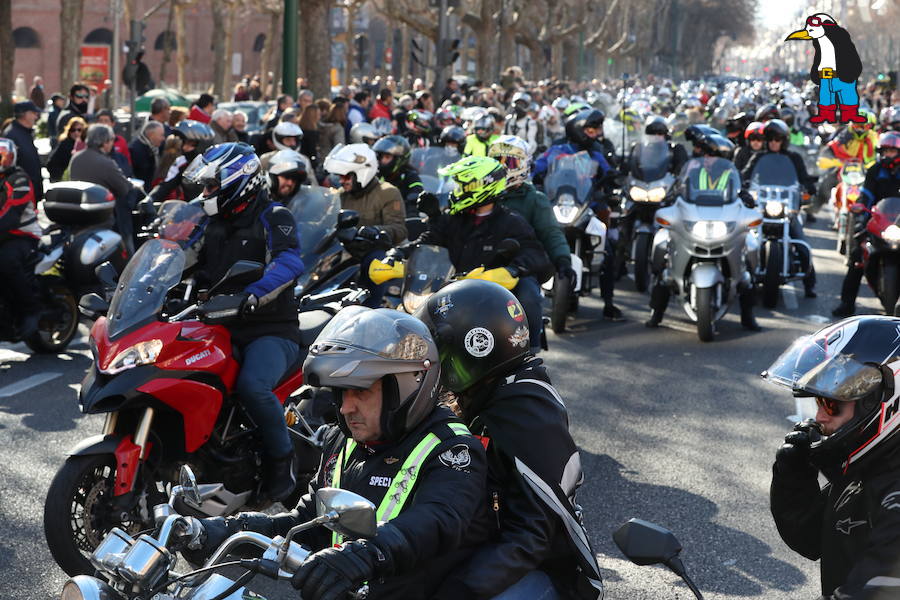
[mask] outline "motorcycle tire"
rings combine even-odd
[[[550,322],[553,332],[557,334],[564,333],[566,329],[566,321],[569,311],[571,301],[570,297],[573,293],[569,280],[558,276],[554,278],[553,297]]]
[[[762,303],[766,308],[773,309],[777,306],[779,293],[781,282],[781,274],[783,263],[783,251],[781,243],[774,242],[767,245],[767,253],[766,268],[762,282]]]
[[[900,266],[896,263],[892,261],[884,261],[881,266],[879,289],[880,293],[879,296],[886,315],[892,316],[896,314],[897,301],[900,296]]]
[[[714,340],[715,328],[714,319],[716,310],[713,304],[713,294],[714,288],[700,288],[696,290],[696,300],[697,330],[700,341],[705,342],[710,342]]]
[[[72,456],[67,459],[50,484],[44,508],[44,531],[50,553],[61,569],[70,576],[94,573],[94,568],[88,560],[89,555],[112,528],[118,526],[132,535],[143,528],[140,522],[122,522],[117,519],[110,519],[111,511],[107,504],[115,481],[115,457],[110,454],[100,455]]]
[[[652,236],[647,233],[640,233],[635,244],[634,269],[634,280],[636,290],[642,293],[646,292],[649,287],[650,279],[650,255],[652,243]]]
[[[38,333],[24,340],[28,347],[36,353],[58,353],[64,351],[77,333],[79,322],[79,314],[77,302],[69,289],[61,285],[52,285],[45,297],[49,300],[43,308],[39,323]]]

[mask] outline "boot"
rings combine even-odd
[[[741,324],[744,329],[751,331],[761,331],[761,327],[757,322],[753,313],[753,309],[755,302],[755,293],[752,288],[739,294],[739,298],[741,315]]]
[[[851,316],[855,314],[855,304],[849,304],[842,301],[832,312],[832,315],[839,318],[846,318]]]
[[[297,484],[292,468],[293,454],[291,453],[284,457],[276,459],[266,457],[263,464],[264,482],[265,488],[270,498],[274,501],[280,502],[287,498],[294,490]]]
[[[654,328],[659,326],[662,320],[669,301],[670,293],[668,287],[658,284],[652,288],[650,301],[651,313],[650,319],[645,322],[645,326],[649,328]]]
[[[847,123],[851,122],[860,123],[866,123],[866,118],[858,114],[858,105],[840,105],[841,117],[841,123]]]
[[[624,316],[621,310],[612,303],[612,301],[608,301],[605,305],[603,312],[604,319],[614,321],[620,321],[624,320]]]
[[[836,123],[837,121],[836,113],[837,105],[826,105],[818,104],[818,113],[807,121],[813,124],[819,124],[825,122]]]
[[[864,273],[862,268],[850,267],[842,283],[841,296],[840,294],[841,302],[832,312],[833,317],[845,318],[855,314],[855,305],[862,278]],[[855,261],[856,256],[851,256],[851,261]]]

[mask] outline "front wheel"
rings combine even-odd
[[[762,302],[765,307],[772,309],[777,306],[778,298],[781,282],[781,274],[783,262],[783,252],[781,243],[777,242],[772,242],[767,245],[767,255],[766,268],[762,283]]]
[[[651,234],[644,232],[638,234],[635,245],[634,268],[634,274],[635,288],[640,292],[646,292],[649,286],[650,278],[650,255],[653,238]]]
[[[698,338],[704,342],[709,342],[713,341],[715,332],[714,325],[715,310],[713,293],[715,288],[698,288],[696,291],[696,309]]]
[[[94,569],[87,558],[111,529],[118,526],[133,535],[142,528],[140,523],[121,519],[122,514],[116,515],[111,505],[115,476],[115,456],[107,455],[70,456],[57,473],[49,487],[44,512],[44,532],[50,552],[62,570],[70,576],[93,573]]]
[[[551,311],[551,327],[554,333],[559,334],[565,332],[567,316],[570,310],[572,290],[572,286],[568,279],[557,276],[554,280],[552,308]]]

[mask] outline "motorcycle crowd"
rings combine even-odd
[[[0,137],[2,266],[12,294],[0,304],[0,340],[23,341],[37,352],[60,352],[74,339],[81,315],[93,322],[89,340],[93,361],[78,393],[81,412],[106,415],[102,432],[75,447],[52,481],[43,517],[49,549],[69,579],[62,598],[240,598],[255,574],[288,580],[308,598],[601,598],[604,587],[575,496],[583,476],[562,400],[537,355],[547,347],[547,328],[560,334],[595,286],[604,304],[603,319],[622,320],[613,298],[617,282],[630,272],[637,290],[648,293],[648,327],[658,327],[674,296],[706,343],[736,298],[742,327],[758,332],[753,306],[776,307],[782,286],[801,280],[806,298],[815,297],[815,268],[803,228],[827,204],[833,205],[837,247],[848,267],[835,317],[851,317],[863,275],[891,318],[900,306],[900,104],[859,112],[866,122],[828,123],[806,107],[813,91],[784,81],[649,82],[551,98],[522,86],[502,102],[452,92],[436,110],[405,105],[371,119],[356,99],[348,102],[363,115],[325,157],[303,155],[301,127],[286,121],[271,128],[267,153],[239,141],[213,145],[214,129],[198,120],[181,121],[171,132],[183,153],[149,192],[140,181],[122,194],[83,180],[48,184],[41,195],[17,163],[16,143]],[[882,317],[848,319],[795,343],[764,376],[815,399],[835,424],[799,424],[776,459],[776,476],[795,489],[773,497],[773,514],[788,544],[811,559],[823,549],[797,549],[791,540],[790,502],[819,493],[797,487],[812,465],[881,455],[896,425],[880,411],[893,399],[893,353],[880,352],[898,323]],[[680,547],[667,530],[634,519],[614,535],[623,552],[638,564],[665,563],[701,598],[677,556]],[[851,598],[859,575],[848,567],[823,590],[826,597]],[[236,564],[246,571],[233,581],[214,571]],[[201,569],[176,574],[177,553]],[[276,515],[261,512],[276,502],[294,510]],[[99,133],[93,137],[100,149],[116,141]],[[38,206],[51,225],[39,227]]]

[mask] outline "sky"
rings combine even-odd
[[[757,17],[762,29],[783,29],[787,28],[792,31],[799,28],[803,25],[802,18],[799,23],[795,23],[797,11],[807,9],[815,4],[807,0],[759,0],[759,6]],[[793,29],[789,29],[794,25]]]

